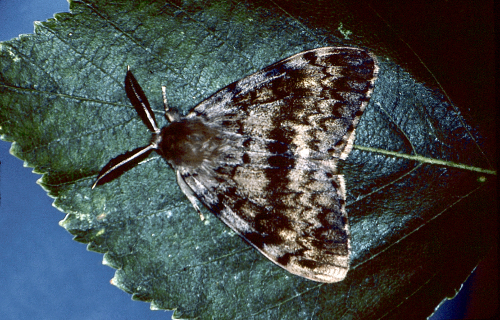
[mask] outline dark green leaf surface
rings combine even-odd
[[[116,1],[109,5],[104,1],[71,1],[71,14],[57,14],[56,19],[36,25],[36,34],[2,43],[0,49],[0,132],[4,140],[15,142],[11,152],[43,175],[40,183],[55,200],[56,207],[68,214],[60,224],[91,249],[104,254],[104,262],[117,270],[113,283],[138,299],[151,302],[152,308],[176,309],[174,316],[179,318],[264,319],[400,318],[411,313],[416,319],[429,315],[445,296],[451,296],[490,247],[492,218],[480,200],[492,177],[492,172],[476,172],[474,168],[489,168],[489,163],[479,146],[479,136],[442,94],[423,85],[393,61],[381,55],[385,52],[350,14],[347,5],[329,8],[330,21],[345,21],[341,27],[318,19],[318,14],[282,3]],[[379,55],[380,71],[374,94],[357,130],[356,147],[342,167],[348,186],[348,208],[352,237],[352,268],[345,280],[335,284],[320,284],[291,275],[261,256],[205,209],[203,223],[177,185],[174,173],[159,156],[154,155],[118,179],[94,190],[90,188],[100,169],[113,157],[148,143],[150,135],[126,97],[123,82],[128,64],[134,71],[162,125],[167,124],[162,116],[161,85],[167,86],[169,104],[186,111],[219,89],[274,62],[304,50],[329,45],[365,46]],[[346,30],[353,32],[357,41],[340,40]],[[456,163],[470,167],[455,168]]]

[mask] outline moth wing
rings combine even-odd
[[[345,183],[342,175],[337,174],[336,165],[338,159],[345,159],[352,148],[355,128],[371,94],[378,69],[375,58],[364,50],[353,48],[321,48],[301,53],[276,63],[221,90],[194,108],[186,117],[201,119],[208,125],[217,129],[223,142],[215,158],[207,159],[198,167],[178,167],[179,174],[200,200],[224,222],[272,261],[292,273],[313,280],[323,282],[342,281],[348,272],[350,247],[347,215],[345,209]]]
[[[278,62],[227,86],[193,108],[187,117],[192,118],[202,117],[209,125],[218,126],[228,132],[245,134],[254,140],[277,141],[271,147],[271,152],[280,152],[286,145],[293,144],[293,150],[303,157],[319,159],[330,158],[346,159],[351,150],[354,139],[355,129],[372,93],[379,70],[375,56],[363,49],[344,47],[324,47],[300,53]]]
[[[313,166],[309,163],[308,168],[267,167],[264,169],[250,165],[246,166],[222,166],[218,168],[201,167],[197,172],[180,169],[180,173],[186,183],[201,201],[225,223],[273,262],[294,274],[319,282],[337,282],[345,279],[349,266],[349,232],[344,202],[345,196],[344,182],[341,175],[332,175],[331,171],[321,165]]]

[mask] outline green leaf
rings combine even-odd
[[[37,24],[34,34],[0,44],[0,120],[2,139],[13,142],[11,152],[43,175],[40,183],[55,200],[55,206],[68,215],[60,224],[91,250],[104,253],[104,262],[117,270],[112,282],[138,300],[149,301],[154,309],[176,309],[174,316],[180,318],[264,319],[401,318],[429,316],[443,298],[451,296],[490,248],[492,239],[490,203],[481,199],[490,187],[494,172],[480,145],[482,138],[444,94],[426,86],[397,64],[401,60],[390,41],[384,48],[358,19],[351,3],[321,4],[324,10],[318,13],[314,5],[291,2],[113,1],[70,1],[71,14],[57,14],[53,20]],[[347,181],[352,243],[351,269],[345,281],[334,284],[320,284],[291,275],[264,258],[206,210],[203,223],[178,187],[173,172],[159,156],[152,156],[118,179],[94,190],[90,188],[99,170],[113,157],[147,143],[150,135],[126,97],[123,82],[127,66],[132,67],[163,127],[161,85],[167,86],[169,104],[186,111],[219,89],[276,61],[301,51],[328,45],[367,46],[379,56],[380,72],[373,97],[357,129],[356,147],[342,167]]]

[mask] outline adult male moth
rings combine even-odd
[[[345,160],[352,149],[356,126],[370,98],[378,71],[376,57],[363,49],[346,47],[325,47],[299,53],[269,66],[222,89],[195,107],[185,116],[167,105],[164,88],[165,117],[171,124],[159,130],[146,96],[129,69],[125,79],[126,93],[142,120],[153,134],[149,145],[141,147],[112,159],[101,171],[93,187],[110,181],[137,164],[154,150],[175,169],[179,186],[198,212],[197,199],[201,202],[226,224],[270,260],[292,273],[319,282],[337,282],[345,279],[349,266],[350,241],[347,215],[345,209],[345,184],[343,176],[337,172],[336,165],[340,159]]]

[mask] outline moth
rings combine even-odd
[[[144,123],[152,133],[149,145],[132,150],[111,160],[100,172],[92,188],[113,180],[155,151],[175,170],[179,186],[203,220],[198,201],[202,203],[221,220],[268,259],[293,274],[318,282],[332,283],[344,280],[349,268],[350,241],[348,220],[345,207],[346,191],[344,176],[337,171],[338,162],[346,159],[352,149],[357,124],[370,98],[378,72],[377,60],[374,55],[362,49],[349,47],[323,47],[299,53],[271,65],[220,90],[183,115],[176,109],[168,106],[165,86],[163,92],[165,115],[170,124],[160,129],[145,94],[129,69],[125,81],[126,94]]]

